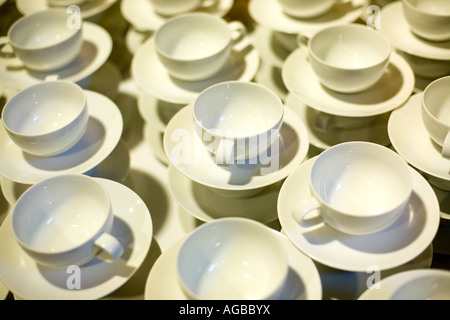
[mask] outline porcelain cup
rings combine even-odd
[[[308,39],[299,34],[298,41],[301,47],[307,47],[308,54],[310,63],[321,84],[329,89],[342,93],[356,93],[361,92],[370,88],[378,82],[383,75],[389,62],[392,49],[389,40],[380,32],[368,27],[357,24],[343,24],[325,28],[317,32]]]
[[[267,151],[279,138],[279,133],[284,117],[284,106],[279,96],[264,86],[256,83],[241,81],[227,81],[210,86],[199,94],[193,105],[193,113],[195,133],[199,135],[204,145],[211,154],[215,156],[215,161],[220,164],[230,164],[256,158]]]
[[[398,219],[409,200],[412,190],[411,175],[407,164],[398,154],[388,148],[375,143],[355,141],[338,144],[327,149],[318,155],[312,167],[309,179],[310,184],[311,196],[299,202],[293,212],[293,218],[299,223],[305,226],[316,226],[318,222],[323,222],[341,232],[353,235],[362,235],[376,233],[388,227]],[[318,216],[314,218],[308,218],[314,211]]]
[[[315,1],[307,0],[278,0],[283,12],[290,16],[297,18],[304,19],[308,19],[315,18],[324,14],[331,10],[336,3],[350,2],[346,0],[313,0]]]
[[[442,148],[441,154],[445,157],[450,157],[450,76],[446,76],[435,80],[428,85],[424,91],[421,106],[421,114],[424,125],[432,140]]]
[[[12,227],[16,240],[24,251],[39,264],[45,266],[53,268],[62,268],[72,265],[84,265],[96,257],[110,261],[117,259],[123,254],[123,248],[119,240],[110,234],[114,218],[109,194],[98,181],[84,175],[66,174],[46,179],[32,186],[23,193],[17,201],[12,213]]]
[[[33,70],[42,72],[55,70],[64,67],[73,61],[78,55],[81,49],[82,43],[82,23],[79,28],[71,28],[67,22],[70,17],[66,10],[56,9],[50,9],[41,11],[19,18],[9,29],[6,37],[0,38],[0,56],[4,58],[13,57],[17,57],[23,64],[27,68]],[[12,49],[13,53],[6,49],[8,43]]]
[[[25,152],[36,156],[47,157],[60,154],[70,149],[83,137],[87,127],[89,116],[89,110],[85,93],[81,87],[71,82],[59,80],[50,80],[30,86],[18,92],[7,102],[2,111],[2,122],[8,135],[15,144]]]
[[[450,40],[450,2],[445,0],[403,0],[403,12],[406,20],[412,32],[418,36],[427,40],[436,41],[445,41]]]
[[[187,81],[198,81],[212,76],[221,70],[228,60],[233,45],[241,40],[247,32],[246,28],[241,22],[237,21],[226,22],[225,20],[219,17],[204,13],[190,13],[177,16],[170,19],[160,27],[155,33],[154,38],[157,56],[162,64],[167,70],[169,74],[175,78]]]
[[[160,15],[169,17],[192,11],[199,9],[204,9],[212,7],[219,1],[217,0],[149,0],[152,5],[155,12]]]
[[[184,292],[190,299],[201,300],[253,300],[276,299],[282,292],[287,276],[289,267],[285,249],[273,230],[266,226],[254,220],[243,218],[222,218],[204,224],[193,231],[183,242],[179,250],[177,261],[177,271],[180,284]]]

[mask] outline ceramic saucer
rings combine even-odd
[[[394,1],[381,9],[381,21],[382,27],[380,30],[391,42],[393,46],[400,50],[419,57],[438,60],[450,60],[450,41],[434,42],[419,38],[412,33],[406,20],[403,13],[402,2],[400,1]]]
[[[406,101],[414,90],[414,75],[410,66],[401,56],[394,52],[391,55],[390,62],[382,78],[371,88],[363,92],[352,94],[345,94],[336,92],[328,89],[321,84],[311,66],[308,60],[308,54],[305,49],[299,48],[292,52],[286,60],[282,69],[282,78],[289,91],[304,103],[311,107],[330,114],[344,116],[371,116],[388,112],[398,107]]]
[[[143,132],[145,142],[149,145],[152,151],[158,160],[166,166],[170,163],[165,152],[163,144],[163,137],[164,133],[160,131],[151,125],[145,122]]]
[[[85,135],[73,148],[59,155],[51,157],[39,157],[30,155],[25,153],[9,138],[4,127],[0,125],[0,174],[8,179],[18,183],[29,184],[33,184],[46,178],[56,175],[68,173],[84,173],[94,168],[107,158],[116,147],[121,137],[123,129],[123,120],[121,112],[113,101],[106,97],[93,91],[85,90],[89,106],[90,117]]]
[[[137,52],[141,45],[153,35],[153,31],[140,31],[135,28],[131,26],[130,26],[126,32],[125,39],[126,46],[128,51],[133,55]]]
[[[367,289],[357,300],[389,300],[393,299],[393,295],[403,286],[422,278],[423,279],[429,277],[439,277],[443,274],[447,274],[449,272],[447,270],[431,269],[420,269],[416,270],[413,270],[401,272],[390,276],[381,280],[379,284],[381,288],[377,289]]]
[[[71,300],[78,299],[89,300],[104,297],[124,284],[137,270],[146,257],[152,241],[153,227],[150,212],[140,197],[130,189],[119,183],[104,179],[96,178],[110,193],[113,211],[115,216],[112,234],[119,238],[125,248],[125,252],[119,260],[109,263],[97,258],[85,265],[80,267],[81,273],[81,290],[68,290],[66,282],[71,274],[67,274],[66,269],[53,269],[40,266],[23,251],[15,240],[11,226],[11,214],[0,228],[0,242],[4,244],[0,249],[0,275],[6,286],[13,292],[23,299],[42,299],[46,300],[67,299]]]
[[[185,104],[176,104],[161,100],[156,98],[150,94],[144,91],[140,91],[138,98],[138,110],[143,119],[148,123],[154,126],[158,131],[164,132],[167,124],[170,120],[181,108],[185,107]]]
[[[90,18],[99,14],[103,12],[113,5],[118,0],[89,0],[79,5],[81,16],[85,19]],[[38,11],[46,10],[52,7],[47,4],[47,0],[16,0],[16,5],[18,10],[24,15],[28,15]]]
[[[290,269],[288,274],[287,285],[279,300],[322,300],[322,289],[320,277],[316,267],[312,260],[296,249],[284,235],[274,230],[280,240],[284,242],[288,256]],[[187,298],[178,283],[178,279],[176,271],[176,262],[178,251],[184,239],[184,238],[176,243],[161,255],[155,263],[147,279],[145,291],[145,300],[186,300]]]
[[[247,198],[234,198],[224,197],[212,191],[207,187],[191,180],[174,167],[169,165],[168,178],[169,188],[177,203],[186,211],[201,221],[208,222],[225,217],[242,217],[255,220],[265,224],[277,219],[277,200],[282,181],[266,187],[255,195]]]
[[[292,94],[289,94],[285,101],[286,107],[291,108],[299,117],[306,126],[308,131],[311,145],[323,150],[339,143],[358,140],[359,141],[365,141],[377,143],[386,146],[390,145],[390,142],[387,130],[387,125],[390,113],[387,113],[375,116],[373,121],[368,125],[356,128],[343,129],[335,128],[331,128],[327,131],[323,131],[317,128],[315,124],[318,113],[316,109],[310,108]]]
[[[392,112],[388,124],[388,134],[394,148],[407,162],[424,174],[431,183],[446,190],[450,190],[450,159],[442,157],[440,147],[432,141],[423,123],[421,115],[421,103],[424,92],[420,92],[415,94],[400,108]]]
[[[44,81],[48,76],[57,75],[60,80],[65,80],[75,82],[80,81],[90,76],[102,66],[106,62],[110,55],[112,50],[112,39],[108,32],[103,28],[95,24],[88,22],[83,22],[83,35],[84,41],[80,52],[77,58],[70,64],[60,69],[49,72],[38,72],[25,69],[18,58],[0,58],[0,81],[8,87],[16,89],[22,89],[28,86]]]
[[[9,289],[5,286],[3,282],[0,279],[0,300],[5,300],[9,293]]]
[[[226,191],[247,191],[267,186],[283,180],[305,159],[309,148],[309,139],[305,126],[292,110],[285,108],[284,122],[280,130],[279,151],[273,151],[269,158],[264,160],[266,164],[260,164],[255,162],[230,164],[229,166],[216,164],[206,150],[200,137],[195,131],[192,116],[192,105],[188,105],[179,111],[170,121],[164,134],[164,148],[171,164],[173,165],[186,176],[197,183],[210,187]]]
[[[249,14],[258,24],[279,32],[292,33],[290,34],[302,33],[308,37],[320,29],[340,24],[353,22],[360,18],[363,13],[365,13],[369,4],[369,0],[353,0],[349,3],[336,4],[329,12],[320,17],[311,19],[299,19],[291,17],[283,13],[280,5],[277,0],[250,0],[249,5]]]
[[[281,69],[283,65],[285,60],[289,55],[292,51],[285,49],[276,36],[276,32],[264,26],[259,25],[255,27],[254,36],[254,42],[256,48],[260,54],[262,60],[269,65],[277,67]]]
[[[238,43],[234,45],[229,58],[223,68],[216,74],[206,79],[192,82],[175,79],[169,75],[157,56],[154,45],[154,37],[151,37],[142,45],[134,56],[132,61],[131,70],[133,77],[141,89],[161,100],[178,104],[187,104],[193,102],[200,92],[212,85],[220,82],[229,81],[251,81],[257,72],[259,64],[259,53],[252,45],[250,39],[246,37]]]
[[[283,82],[281,74],[282,71],[281,68],[271,65],[265,61],[261,60],[259,68],[254,78],[254,82],[258,83],[265,86],[273,91],[284,101],[289,93]]]
[[[141,31],[156,30],[169,19],[158,14],[154,11],[152,3],[147,0],[121,0],[121,11],[123,16],[132,26]],[[197,10],[221,17],[227,14],[232,7],[235,0],[219,0],[215,6],[200,8]]]
[[[278,215],[280,223],[285,233],[298,249],[323,265],[342,270],[361,272],[366,272],[370,266],[376,266],[381,270],[397,267],[410,261],[419,255],[429,246],[436,234],[439,225],[440,215],[439,203],[433,190],[428,182],[414,169],[410,168],[413,186],[413,191],[408,205],[404,212],[394,224],[382,231],[374,234],[362,236],[355,236],[342,233],[321,222],[314,226],[304,226],[297,223],[292,217],[293,208],[300,201],[311,197],[309,182],[309,175],[312,165],[317,157],[314,157],[305,162],[287,178],[281,189],[278,201]],[[311,219],[320,219],[317,214],[312,212]]]

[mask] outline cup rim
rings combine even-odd
[[[314,169],[320,163],[316,160],[314,163],[309,174],[309,184],[314,196],[332,210],[342,216],[359,219],[364,219],[368,218],[381,217],[390,214],[397,209],[403,206],[410,197],[412,192],[412,180],[407,162],[396,152],[386,147],[373,142],[359,141],[350,141],[348,142],[344,142],[331,147],[321,153],[318,157],[322,156],[323,157],[330,153],[335,151],[336,149],[345,148],[352,145],[357,146],[365,146],[376,149],[384,153],[390,157],[392,161],[396,161],[399,167],[405,168],[404,175],[408,181],[408,185],[406,186],[404,194],[395,201],[395,204],[389,206],[389,209],[367,215],[356,214],[346,211],[341,210],[332,205],[325,199],[321,197],[314,187],[312,177]]]
[[[23,247],[29,251],[37,254],[49,256],[54,256],[67,253],[82,247],[88,243],[99,234],[104,233],[99,230],[83,242],[74,245],[70,248],[58,251],[51,252],[42,250],[37,248],[34,248],[23,241],[16,231],[15,217],[17,217],[17,211],[22,204],[22,201],[38,188],[50,182],[54,182],[55,180],[82,179],[94,184],[95,184],[98,189],[102,191],[104,197],[106,208],[108,213],[104,215],[104,218],[100,225],[104,226],[107,222],[112,212],[110,196],[108,192],[104,186],[93,178],[83,174],[62,174],[45,179],[32,186],[23,192],[17,200],[14,208],[11,213],[12,215],[10,221],[15,240]]]
[[[343,24],[327,27],[316,32],[309,40],[307,45],[309,54],[313,56],[315,60],[319,61],[320,63],[329,67],[337,70],[350,71],[354,71],[367,70],[376,67],[385,63],[389,60],[392,53],[392,46],[388,38],[381,33],[366,26],[353,23],[347,23]],[[383,58],[376,62],[370,64],[363,67],[358,68],[344,67],[333,65],[327,62],[318,56],[312,49],[312,44],[315,39],[319,36],[325,33],[337,29],[358,29],[363,32],[367,32],[371,33],[383,41],[386,46],[386,52]]]
[[[437,84],[441,82],[445,82],[449,84],[450,86],[450,76],[443,76],[445,77],[441,77],[434,80],[426,86],[423,92],[421,100],[421,104],[423,109],[427,114],[427,115],[435,121],[442,125],[450,129],[450,124],[447,124],[438,119],[430,110],[428,106],[428,104],[426,100],[428,99],[429,95],[428,95],[431,90],[434,89]]]
[[[69,81],[61,80],[53,80],[49,81],[46,81],[29,86],[21,90],[14,95],[5,105],[2,111],[1,116],[1,120],[6,130],[18,137],[24,138],[29,137],[39,138],[54,134],[58,132],[63,131],[68,127],[72,125],[74,121],[77,121],[80,117],[86,110],[88,108],[87,103],[87,99],[86,95],[84,91],[81,87],[74,83]],[[7,122],[6,112],[11,112],[9,109],[13,108],[16,101],[19,97],[25,95],[29,92],[39,87],[50,86],[48,85],[53,85],[70,87],[73,92],[77,92],[83,100],[83,105],[79,111],[73,119],[64,125],[59,127],[55,130],[52,130],[44,133],[34,134],[27,134],[21,133],[11,128]]]
[[[433,12],[421,10],[416,7],[410,0],[403,0],[402,3],[409,9],[417,13],[431,17],[437,17],[442,18],[449,17],[450,19],[450,13],[438,12]]]
[[[222,139],[244,139],[256,137],[263,135],[280,126],[283,121],[284,115],[284,105],[280,97],[274,92],[270,89],[263,85],[256,83],[244,81],[226,81],[224,82],[217,83],[203,90],[197,97],[193,103],[192,114],[195,122],[203,131],[208,133],[212,137],[218,137]],[[202,96],[204,94],[218,87],[227,86],[230,85],[243,85],[254,88],[258,88],[258,90],[266,92],[268,95],[272,96],[277,103],[277,108],[279,108],[279,114],[277,118],[273,118],[269,129],[263,129],[251,135],[235,136],[231,136],[225,132],[226,133],[222,133],[216,130],[205,127],[199,119],[197,115],[196,109],[197,103]]]
[[[62,15],[68,17],[66,10],[53,8],[49,9],[32,13],[28,15],[23,16],[18,19],[12,24],[8,30],[7,35],[8,40],[13,47],[21,50],[32,51],[36,51],[50,48],[61,45],[65,43],[70,41],[81,33],[83,28],[83,21],[81,21],[80,28],[74,28],[70,34],[64,39],[57,43],[34,47],[31,48],[18,43],[12,39],[12,34],[14,30],[27,21],[39,16],[54,16],[55,14]]]

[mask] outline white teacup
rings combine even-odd
[[[213,85],[202,91],[194,102],[193,108],[194,128],[209,152],[214,155],[217,163],[229,164],[257,157],[265,152],[279,137],[279,133],[284,117],[284,106],[279,96],[266,87],[256,83],[241,81],[229,81]]]
[[[349,2],[344,0],[282,0],[278,0],[284,13],[297,18],[306,19],[314,18],[323,15],[329,11],[336,3],[345,2]]]
[[[229,299],[236,300],[253,300],[276,299],[282,292],[288,271],[288,262],[284,247],[272,229],[254,220],[242,218],[222,218],[202,225],[193,231],[184,241],[179,250],[177,262],[177,271],[181,286],[187,296],[192,299],[205,300]]]
[[[178,16],[169,20],[160,27],[155,33],[154,37],[156,52],[162,65],[166,68],[169,74],[178,79],[189,81],[195,81],[205,79],[219,72],[225,64],[230,54],[233,44],[241,40],[247,31],[244,25],[238,21],[227,22],[223,19],[219,17],[204,13],[191,13]]]
[[[450,76],[437,79],[431,83],[424,89],[421,107],[421,114],[424,125],[429,134],[431,139],[440,146],[442,147],[442,155],[446,157],[450,157]]]
[[[398,154],[383,146],[374,143],[354,141],[339,144],[325,150],[318,156],[311,169],[310,180],[311,198],[300,201],[293,213],[293,219],[306,226],[310,223],[315,225],[312,221],[318,222],[322,219],[325,223],[339,231],[354,235],[361,235],[375,233],[388,227],[397,220],[402,213],[410,197],[412,186],[410,172],[407,164]],[[307,215],[316,210],[320,219],[307,219]]]
[[[332,90],[343,93],[357,93],[368,89],[377,83],[383,75],[389,62],[391,54],[391,45],[388,39],[381,33],[371,28],[362,25],[354,24],[345,24],[329,27],[316,32],[307,42],[310,63],[320,82],[326,87]],[[305,42],[305,37],[299,36],[299,43]]]
[[[112,229],[114,216],[112,211],[110,198],[108,193],[99,182],[85,175],[69,175],[56,176],[42,181],[32,186],[23,193],[17,201],[12,213],[12,226],[15,237],[22,249],[39,264],[53,268],[62,268],[71,265],[84,265],[97,256],[102,259],[111,260],[117,259],[123,254],[123,248],[120,242],[109,233]]]
[[[216,4],[219,0],[149,0],[152,5],[155,12],[163,16],[173,16],[192,11],[196,10],[200,8],[207,8],[211,7]]]
[[[403,10],[405,18],[412,32],[422,38],[433,41],[443,41],[450,40],[450,1],[444,0],[403,0]]]
[[[12,47],[13,53],[24,65],[28,69],[39,71],[49,71],[61,68],[67,65],[77,57],[81,49],[82,43],[82,26],[79,28],[73,28],[69,27],[67,22],[70,17],[66,10],[54,9],[40,11],[23,17],[19,19],[9,28],[7,36],[0,38],[0,56],[6,57],[12,55],[5,50],[5,45],[8,44]]]
[[[30,86],[16,93],[5,105],[2,112],[2,121],[7,133],[13,142],[25,152],[38,156],[53,156],[65,152],[74,146],[84,135],[88,124],[89,112],[86,96],[82,88],[72,82],[58,80],[54,81],[47,81]]]

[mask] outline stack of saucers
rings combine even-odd
[[[334,25],[355,22],[365,13],[369,4],[368,0],[353,0],[346,3],[341,3],[334,1],[312,1],[258,0],[250,0],[248,7],[249,14],[256,23],[254,35],[255,45],[260,53],[262,59],[260,68],[254,80],[276,91],[284,99],[288,92],[281,78],[281,71],[284,61],[290,53],[299,47],[296,39],[299,34],[309,37],[318,30]]]
[[[282,79],[289,92],[286,105],[296,111],[307,125],[311,138],[311,143],[320,151],[340,142],[359,140],[374,142],[388,146],[387,121],[391,111],[401,106],[409,97],[414,89],[414,75],[409,63],[393,50],[389,41],[381,32],[360,24],[342,24],[320,30],[311,37],[303,40],[305,44],[292,52],[286,59],[282,68]],[[334,53],[326,56],[325,47]],[[378,42],[373,51],[373,42]],[[344,47],[349,49],[346,53]]]

